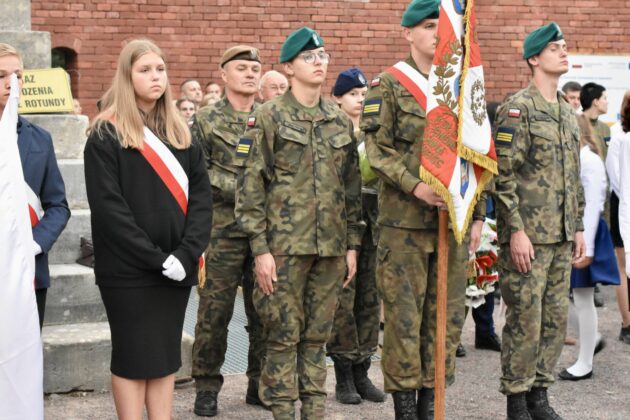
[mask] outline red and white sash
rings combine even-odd
[[[148,128],[144,126],[144,147],[140,152],[167,187],[185,215],[187,214],[188,207],[189,187],[189,180],[183,168],[174,155],[162,141],[158,139],[152,131]],[[204,274],[204,255],[199,257],[199,272]]]
[[[426,111],[427,105],[427,99],[429,86],[428,81],[422,74],[404,61],[400,61],[385,71],[390,74],[404,86],[414,97],[422,109]]]
[[[188,202],[188,194],[189,180],[184,170],[179,162],[165,144],[157,138],[151,130],[144,126],[144,131],[145,137],[144,142],[144,146],[141,153],[152,167],[171,193],[179,205],[185,215],[187,214]]]
[[[36,226],[44,215],[44,211],[42,207],[41,202],[39,198],[27,183],[25,183],[26,187],[27,200],[28,204],[29,215],[31,223],[32,228]]]

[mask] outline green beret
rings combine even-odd
[[[298,54],[303,51],[308,50],[316,49],[324,46],[324,41],[316,31],[308,27],[302,27],[289,35],[282,46],[280,54],[280,63],[284,63],[290,61]]]
[[[413,0],[402,15],[401,25],[404,27],[410,28],[415,26],[425,19],[430,18],[438,18],[439,16],[441,0]]]
[[[556,22],[551,22],[549,24],[536,29],[527,35],[524,42],[523,49],[523,58],[527,59],[538,54],[546,47],[548,43],[564,39],[562,31]]]

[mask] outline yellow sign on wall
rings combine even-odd
[[[52,113],[73,112],[73,100],[68,75],[63,68],[53,68],[51,69],[32,69],[23,71],[23,83],[18,111],[21,114],[44,113]]]

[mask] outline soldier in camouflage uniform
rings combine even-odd
[[[396,419],[431,419],[434,394],[437,278],[437,243],[438,207],[444,207],[445,203],[430,187],[419,179],[420,158],[422,150],[426,114],[423,108],[392,73],[385,71],[373,80],[365,101],[360,127],[365,133],[367,156],[371,166],[380,179],[378,214],[379,238],[377,254],[377,285],[384,306],[385,324],[381,367],[384,377],[385,391],[393,394]],[[418,78],[426,78],[430,70],[434,53],[440,4],[440,0],[413,0],[403,15],[402,26],[411,51],[403,65]],[[447,384],[454,380],[455,354],[464,320],[467,249],[466,244],[458,245],[451,233],[449,240],[448,305],[447,313],[446,372]],[[476,206],[474,227],[479,233],[485,214],[485,198]]]
[[[362,232],[360,192],[361,186],[356,145],[351,122],[334,104],[321,98],[321,86],[325,80],[329,55],[324,51],[322,38],[310,28],[304,27],[292,33],[282,46],[280,60],[285,65],[285,73],[290,77],[292,89],[259,107],[254,113],[253,128],[249,129],[239,143],[239,154],[248,157],[244,173],[238,180],[235,214],[239,223],[248,235],[255,260],[256,285],[254,292],[254,303],[264,325],[267,338],[265,361],[261,375],[259,396],[264,402],[270,405],[275,419],[294,419],[294,401],[300,398],[302,405],[302,419],[323,419],[326,396],[325,384],[326,374],[325,345],[330,335],[339,292],[354,276]]]
[[[253,277],[253,258],[246,235],[238,226],[234,217],[236,178],[243,170],[244,160],[238,156],[237,145],[246,128],[249,115],[254,108],[261,68],[258,49],[248,46],[234,46],[225,52],[221,61],[222,74],[226,85],[226,94],[219,102],[201,109],[196,115],[192,130],[194,140],[202,144],[205,152],[213,195],[213,223],[210,243],[206,253],[206,283],[198,289],[200,298],[193,350],[192,374],[196,382],[197,394],[195,404],[195,414],[205,416],[217,415],[217,397],[223,383],[223,377],[220,372],[226,354],[228,327],[232,315],[238,286],[242,283],[246,314],[248,322],[249,345],[247,374],[249,379],[246,400],[248,404],[261,404],[258,395],[258,384],[264,349],[261,324],[252,303]]]
[[[558,24],[552,23],[530,33],[525,40],[523,56],[534,73],[530,86],[512,96],[498,110],[494,130],[500,173],[496,181],[496,206],[500,247],[498,260],[501,292],[507,306],[506,324],[503,331],[501,392],[507,395],[508,419],[560,419],[548,403],[547,389],[554,381],[553,371],[562,349],[566,329],[569,283],[573,250],[573,262],[581,261],[585,253],[582,219],[584,200],[579,174],[579,131],[574,112],[557,91],[559,77],[568,70],[567,46]]]
[[[360,249],[356,280],[341,291],[330,340],[327,345],[327,352],[334,362],[335,367],[336,385],[336,400],[345,404],[359,404],[363,399],[375,402],[384,402],[386,395],[372,384],[368,376],[368,371],[371,364],[371,356],[377,352],[380,317],[380,300],[377,292],[375,275],[377,234],[376,227],[377,205],[376,177],[371,178],[362,172],[362,212],[366,227]],[[355,135],[359,137],[359,152],[360,160],[365,158],[363,139],[359,124],[363,100],[367,91],[367,81],[364,74],[357,68],[351,68],[339,74],[333,89],[333,96],[340,108],[351,119]]]

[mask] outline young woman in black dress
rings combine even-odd
[[[87,194],[90,206],[95,260],[95,275],[107,313],[112,339],[111,369],[113,394],[119,419],[142,419],[145,405],[150,420],[170,419],[174,384],[174,375],[181,365],[180,349],[184,317],[191,287],[196,284],[199,259],[208,244],[211,221],[211,192],[202,152],[198,145],[192,144],[188,128],[173,104],[163,53],[154,43],[144,40],[136,40],[128,43],[122,50],[112,85],[102,99],[102,111],[92,123],[84,153]]]

